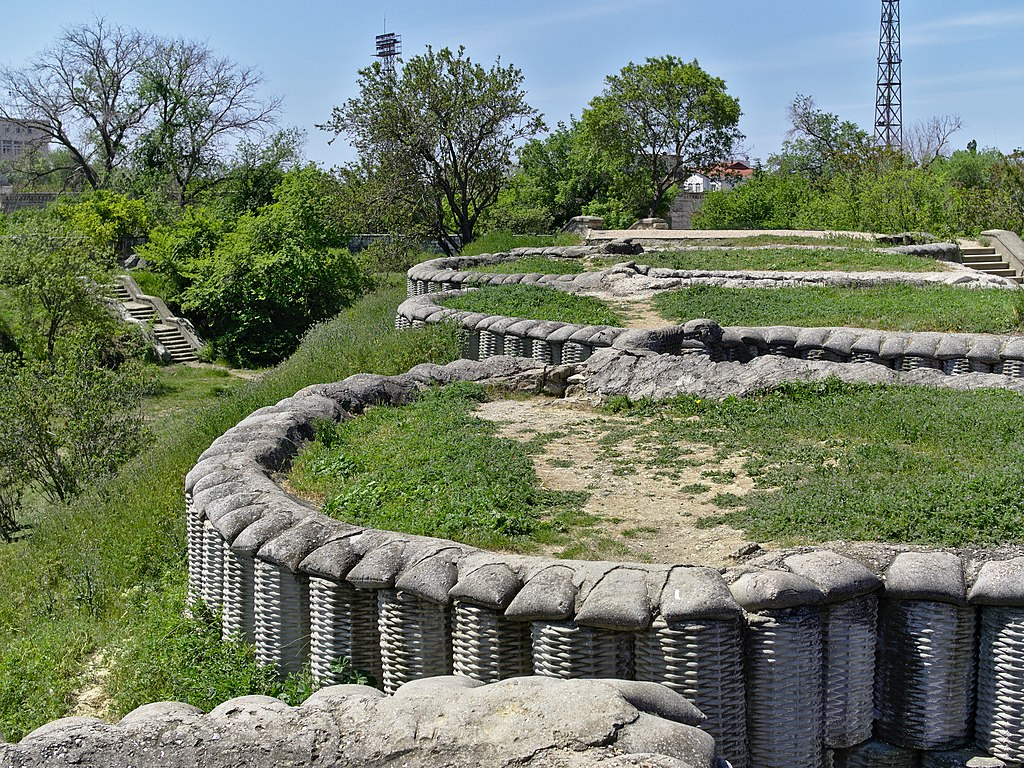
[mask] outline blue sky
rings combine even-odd
[[[786,107],[797,93],[813,95],[819,106],[869,129],[873,116],[880,0],[724,0],[712,4],[702,0],[601,0],[489,2],[479,0],[365,2],[190,0],[157,3],[146,0],[52,0],[43,4],[13,2],[4,12],[5,30],[0,62],[18,67],[58,37],[61,27],[99,16],[116,23],[165,34],[204,40],[214,49],[264,71],[267,91],[285,97],[281,122],[308,130],[307,156],[328,166],[354,157],[342,140],[328,147],[327,136],[312,126],[328,118],[332,106],[356,94],[356,70],[372,61],[375,35],[386,29],[401,34],[406,57],[433,47],[464,45],[472,59],[489,65],[497,57],[522,69],[530,103],[542,111],[550,126],[579,112],[601,89],[604,77],[631,61],[667,54],[698,61],[705,70],[723,79],[744,110],[740,125],[750,157],[765,158],[779,148],[787,130]],[[1024,145],[1024,62],[1018,54],[1024,34],[1024,4],[1016,0],[901,0],[904,126],[936,115],[959,114],[965,128],[953,138],[958,148],[975,138],[980,146],[1010,151]]]

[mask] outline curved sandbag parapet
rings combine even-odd
[[[141,706],[113,725],[87,717],[65,718],[38,728],[16,745],[0,744],[0,765],[27,768],[141,766],[156,768],[301,766],[305,768],[371,768],[400,765],[410,768],[472,768],[512,764],[529,768],[585,768],[595,765],[679,768],[726,768],[716,755],[714,739],[701,729],[703,715],[681,696],[653,684],[612,681],[568,681],[531,677],[484,685],[468,678],[436,677],[410,683],[389,696],[364,685],[339,685],[320,689],[297,708],[266,696],[244,696],[222,703],[207,714],[183,703],[163,702]]]
[[[585,562],[487,552],[445,540],[361,528],[335,521],[276,486],[273,478],[312,435],[316,420],[356,418],[368,406],[408,403],[425,386],[469,380],[540,392],[552,383],[551,367],[533,359],[502,357],[486,361],[418,366],[400,377],[358,375],[337,383],[310,387],[238,423],[207,450],[187,477],[190,596],[221,606],[225,631],[254,641],[259,657],[285,671],[311,666],[318,680],[333,682],[342,658],[390,692],[419,678],[455,673],[486,683],[532,673],[561,678],[617,678],[658,683],[692,700],[707,718],[705,725],[732,766],[862,764],[880,754],[896,761],[975,750],[1012,762],[1024,752],[1024,701],[1018,672],[1023,662],[1021,560],[968,561],[956,553],[880,546],[881,556],[862,560],[825,547],[778,553],[723,572],[697,565]],[[975,625],[981,621],[981,646],[975,647]]]
[[[945,262],[948,269],[934,272],[717,270],[699,269],[678,270],[647,265],[630,260],[595,271],[578,274],[500,273],[476,272],[474,268],[514,262],[524,257],[535,256],[577,260],[606,255],[639,256],[644,250],[639,244],[624,240],[598,245],[515,249],[507,253],[446,257],[430,260],[414,266],[407,271],[407,293],[410,297],[485,285],[529,284],[546,286],[569,292],[605,291],[624,296],[678,289],[700,285],[734,288],[831,287],[864,288],[891,285],[927,286],[946,285],[970,289],[1019,289],[1013,280],[983,273],[958,263],[960,251],[955,243],[940,243],[889,248],[884,252],[912,254]]]

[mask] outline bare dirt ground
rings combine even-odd
[[[741,531],[722,525],[704,528],[696,526],[699,520],[723,512],[713,501],[715,495],[727,493],[742,497],[752,489],[753,483],[743,470],[744,457],[734,456],[720,462],[713,459],[714,450],[708,446],[692,445],[688,457],[696,466],[678,466],[678,476],[671,478],[645,462],[649,449],[628,438],[611,448],[600,441],[610,428],[634,423],[598,412],[584,401],[537,398],[483,403],[476,415],[497,424],[501,435],[521,442],[548,433],[565,433],[549,441],[533,459],[542,487],[553,490],[585,491],[591,495],[583,510],[601,518],[600,533],[614,543],[613,559],[653,562],[696,564],[718,567],[736,563],[735,555],[753,543]],[[560,548],[554,548],[546,554],[557,554]],[[772,544],[759,542],[767,550]]]

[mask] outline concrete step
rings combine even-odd
[[[1008,263],[1000,261],[991,262],[990,260],[985,262],[968,263],[965,265],[979,271],[989,271],[994,269],[996,270],[1009,268]]]
[[[962,256],[968,256],[995,255],[996,253],[995,248],[989,247],[963,247],[961,250]]]
[[[964,255],[962,263],[970,265],[997,262],[1002,261],[994,254],[984,254],[980,255]]]
[[[982,270],[987,274],[994,276],[1008,278],[1016,278],[1017,276],[1015,270],[1008,268],[1003,269],[994,269]]]

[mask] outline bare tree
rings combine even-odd
[[[166,172],[173,179],[180,202],[184,206],[202,188],[223,179],[224,161],[234,142],[272,125],[281,103],[281,98],[262,99],[258,93],[264,77],[256,69],[242,66],[227,58],[219,57],[203,43],[179,39],[156,41],[151,59],[142,69],[141,95],[153,108],[153,124],[140,143],[141,160],[146,166]]]
[[[100,19],[91,23],[65,29],[56,43],[35,57],[22,69],[0,68],[0,89],[8,94],[9,104],[0,106],[0,116],[22,126],[36,129],[67,150],[70,164],[92,188],[106,187],[114,171],[126,156],[128,144],[143,124],[151,105],[139,96],[139,72],[151,48],[150,36],[132,29],[111,25]]]
[[[961,118],[956,114],[940,116],[934,116],[925,121],[919,121],[909,128],[904,139],[904,152],[922,167],[927,167],[940,157],[946,154],[951,136],[961,130],[962,126]]]

